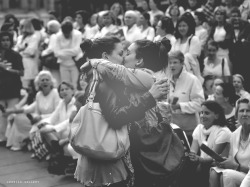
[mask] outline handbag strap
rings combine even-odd
[[[224,65],[225,63],[224,58],[222,58],[222,77],[224,77]]]
[[[99,78],[98,73],[96,69],[93,69],[93,79],[91,84],[90,93],[88,99],[87,98],[88,108],[90,109],[92,108],[94,99],[96,94],[96,88],[99,81]]]

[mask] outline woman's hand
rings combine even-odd
[[[234,158],[230,157],[228,158],[224,161],[217,164],[218,167],[225,169],[229,169],[236,170],[237,169],[239,165],[235,160]]]
[[[103,59],[90,59],[90,60],[84,63],[80,68],[80,70],[84,72],[85,70],[91,67],[96,68],[98,64],[99,63],[103,61],[107,61]]]
[[[84,63],[80,68],[80,70],[84,72],[86,69],[91,67],[91,65],[90,61],[88,61]]]
[[[40,121],[42,118],[39,114],[38,116],[34,116],[32,119],[31,123],[34,124]]]
[[[199,156],[195,153],[194,152],[190,152],[189,155],[190,160],[194,162],[199,162],[200,156]]]
[[[59,144],[60,146],[64,146],[68,144],[69,143],[69,139],[67,138],[59,140]]]
[[[172,110],[176,110],[181,109],[180,106],[180,104],[178,103],[176,104],[171,104],[171,108]]]
[[[46,133],[50,132],[55,131],[54,126],[50,125],[46,125],[44,126],[40,129],[41,134],[42,133]]]
[[[12,64],[7,62],[8,61],[2,61],[4,62],[0,62],[0,69],[6,70],[7,71],[11,69],[12,68]]]
[[[168,80],[166,79],[162,79],[160,80],[155,82],[152,86],[149,91],[154,98],[154,99],[158,100],[156,99],[160,99],[167,96],[169,92],[169,87]]]

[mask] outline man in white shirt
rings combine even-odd
[[[80,31],[73,29],[73,25],[71,21],[66,21],[62,23],[61,27],[61,31],[56,34],[55,39],[54,51],[55,57],[59,58],[58,59],[58,63],[60,64],[60,73],[62,81],[65,81],[73,84],[75,89],[77,88],[77,84],[79,75],[79,71],[75,63],[75,61],[79,60],[83,55],[81,50],[80,45],[82,41],[82,35]]]

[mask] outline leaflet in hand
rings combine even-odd
[[[226,159],[223,158],[207,146],[203,143],[202,144],[200,148],[201,150],[210,156],[217,161],[220,162],[224,161]]]

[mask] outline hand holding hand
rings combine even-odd
[[[180,106],[180,104],[178,103],[176,104],[171,104],[171,108],[172,110],[176,110],[181,109]]]
[[[155,82],[152,86],[149,91],[151,94],[155,99],[160,99],[165,96],[166,97],[168,95],[169,91],[169,85],[167,79],[162,79],[160,80]]]
[[[85,69],[91,68],[91,64],[90,61],[88,61],[84,63],[80,68],[80,70],[83,72],[87,70]]]

